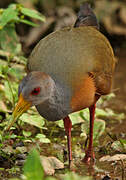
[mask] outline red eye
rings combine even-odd
[[[36,87],[38,88],[34,88],[34,90],[30,93],[33,95],[38,95],[40,92],[40,87]]]

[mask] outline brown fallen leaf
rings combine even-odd
[[[107,161],[111,162],[109,161],[117,161],[122,160],[126,160],[126,154],[117,154],[112,156],[108,155],[102,157],[102,159],[101,157],[99,161],[102,162]]]
[[[40,156],[40,158],[42,165],[44,169],[44,171],[46,175],[53,175],[55,173],[55,169],[63,169],[64,168],[64,164],[59,160],[55,157],[52,157]]]

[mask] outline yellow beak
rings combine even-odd
[[[12,114],[12,116],[10,120],[8,125],[5,130],[6,130],[6,131],[10,129],[19,117],[26,111],[31,107],[31,102],[26,101],[23,97],[22,94],[20,94],[18,102]]]

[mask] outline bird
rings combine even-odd
[[[97,101],[102,95],[106,95],[111,92],[112,82],[116,62],[113,50],[108,40],[99,30],[99,25],[96,16],[88,3],[86,3],[81,5],[75,24],[71,27],[66,27],[51,33],[44,38],[40,40],[33,50],[28,59],[27,66],[27,74],[19,84],[18,93],[19,98],[16,106],[12,114],[12,120],[8,123],[7,131],[19,117],[32,106],[35,106],[40,115],[49,121],[63,120],[67,139],[68,150],[69,166],[71,166],[72,160],[71,133],[72,123],[69,116],[70,114],[84,109],[89,107],[90,121],[89,142],[88,147],[85,151],[85,156],[82,161],[88,164],[94,162],[95,156],[93,148],[93,129],[95,117],[95,110]]]

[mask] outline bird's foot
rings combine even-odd
[[[94,164],[95,159],[95,155],[93,151],[88,149],[85,154],[85,156],[82,161],[85,163],[89,165]]]

